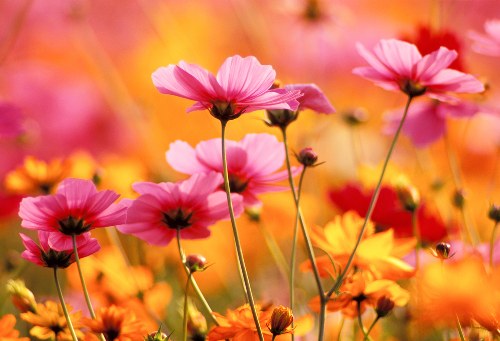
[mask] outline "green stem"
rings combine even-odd
[[[457,328],[460,338],[461,341],[465,341],[466,340],[464,335],[460,321],[458,315],[456,315],[456,322]]]
[[[221,120],[221,134],[222,154],[223,170],[224,186],[226,193],[230,216],[237,256],[243,279],[243,283],[247,296],[248,302],[250,306],[256,328],[260,341],[265,341],[256,310],[248,274],[246,268],[243,254],[238,232],[236,222],[231,195],[229,181],[225,143],[225,129],[228,121]]]
[[[415,252],[415,268],[417,271],[420,267],[420,264],[419,251],[421,247],[421,239],[418,227],[418,221],[417,223],[418,217],[418,213],[417,215],[418,208],[415,208],[412,212],[412,226],[413,234],[416,239]]]
[[[183,314],[183,340],[186,341],[187,339],[187,326],[188,322],[187,318],[188,302],[188,294],[190,279],[192,277],[192,273],[190,271],[190,274],[188,276],[185,287],[184,307]]]
[[[304,167],[301,173],[297,190],[296,211],[296,215],[293,232],[292,250],[291,252],[289,285],[290,303],[290,308],[293,313],[294,309],[295,299],[294,301],[295,294],[294,287],[295,283],[296,257],[296,252],[298,235],[299,215],[300,199],[303,180],[307,167]],[[294,340],[294,335],[292,332],[292,340]],[[292,320],[292,328],[294,327],[294,323]]]
[[[496,231],[498,226],[498,222],[495,222],[490,240],[490,244],[489,257],[490,270],[494,269],[493,268],[494,249],[494,247],[496,236]]]
[[[199,300],[201,301],[213,324],[219,327],[219,323],[213,315],[213,311],[205,298],[193,276],[192,277],[189,268],[185,264],[186,257],[182,248],[180,240],[181,240],[180,235],[180,228],[177,231],[177,244],[180,257],[189,282],[193,288]]]
[[[369,337],[365,329],[362,321],[361,306],[361,301],[357,301],[357,313],[358,311],[357,317],[358,323],[363,334],[363,340],[365,340],[369,339]]]
[[[256,224],[260,231],[263,236],[270,253],[277,265],[282,275],[285,279],[288,278],[290,271],[289,266],[286,261],[285,257],[282,252],[276,240],[273,235],[260,220]]]
[[[366,333],[366,336],[364,340],[365,341],[369,339],[369,335],[372,330],[373,329],[375,325],[378,321],[380,317],[378,315],[375,320],[372,323]]]
[[[67,308],[63,295],[59,281],[57,271],[57,267],[53,267],[54,273],[54,278],[59,298],[62,308],[67,322],[68,330],[69,328],[71,334],[74,341],[78,341],[78,338],[75,331],[68,311]]]
[[[381,174],[373,194],[360,232],[353,250],[350,255],[345,267],[333,286],[326,296],[329,298],[334,293],[338,291],[348,271],[353,260],[358,247],[362,239],[367,225],[370,219],[376,204],[381,189],[384,176],[390,159],[403,126],[407,116],[409,107],[413,98],[412,96],[408,96],[403,115],[395,134],[386,157],[383,165]]]
[[[318,269],[316,263],[315,256],[312,245],[300,207],[297,193],[295,189],[289,156],[287,136],[286,131],[286,126],[281,129],[284,143],[286,164],[288,175],[288,179],[291,190],[296,208],[297,214],[299,218],[301,229],[305,242],[309,260],[310,260],[320,300],[320,308],[318,340],[323,340],[324,334],[324,326],[326,318],[326,307],[327,301],[320,278]],[[297,239],[294,237],[294,245],[292,245],[292,253],[296,247]]]

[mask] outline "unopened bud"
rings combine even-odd
[[[191,254],[186,257],[186,259],[185,264],[190,271],[191,273],[203,271],[205,270],[207,266],[206,267],[207,262],[205,257],[201,255],[195,254]]]
[[[251,207],[245,208],[245,212],[249,219],[254,222],[259,222],[260,220],[261,210],[261,206],[253,206]]]
[[[406,183],[397,183],[396,186],[396,191],[400,202],[406,211],[413,212],[417,209],[420,203],[420,196],[416,188]]]
[[[267,120],[264,122],[269,126],[273,126],[282,128],[286,128],[287,126],[298,118],[298,112],[292,110],[284,109],[275,109],[273,110],[267,110],[266,112],[267,116]]]
[[[303,165],[306,167],[310,167],[315,165],[318,159],[318,157],[317,153],[315,153],[311,147],[307,147],[307,148],[302,149],[297,156],[297,160]]]
[[[355,126],[360,125],[364,123],[368,120],[368,114],[364,108],[355,108],[353,109],[349,109],[345,111],[342,115],[342,119],[349,125],[351,126]]]
[[[454,254],[454,253],[450,255],[451,247],[450,243],[441,242],[436,245],[434,249],[431,250],[432,254],[437,258],[443,260],[451,258]]]
[[[464,207],[465,201],[465,195],[463,191],[461,190],[456,190],[453,194],[452,199],[452,203],[456,208],[461,209]]]
[[[291,332],[292,330],[290,327],[293,322],[294,318],[292,312],[289,308],[282,306],[277,306],[273,311],[271,317],[270,324],[268,324],[268,327],[273,336],[279,335]]]
[[[388,315],[393,309],[395,305],[394,301],[389,298],[390,297],[382,296],[377,301],[377,305],[375,309],[376,312],[378,317],[384,317]]]
[[[164,334],[166,333],[161,332],[161,330],[156,331],[158,332],[153,332],[146,336],[145,341],[167,341],[170,339],[170,335]]]
[[[34,295],[25,285],[25,283],[21,280],[9,280],[6,285],[7,292],[11,295],[12,302],[15,307],[22,313],[29,312],[36,312],[36,303]]]
[[[500,206],[498,205],[493,204],[489,209],[488,213],[488,217],[496,223],[499,223],[500,221]]]

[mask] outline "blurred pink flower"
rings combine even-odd
[[[500,19],[493,19],[485,22],[484,26],[485,34],[478,33],[473,31],[469,33],[470,38],[474,41],[472,46],[473,50],[478,53],[493,56],[500,56]]]
[[[52,232],[48,232],[39,230],[38,235],[40,245],[36,244],[33,240],[24,234],[20,233],[21,238],[26,250],[22,252],[22,257],[27,260],[38,265],[46,267],[59,268],[65,268],[76,261],[72,247],[66,250],[54,250],[49,245],[49,239]],[[97,239],[89,238],[82,242],[77,247],[79,258],[83,258],[95,253],[101,249]]]
[[[284,86],[285,90],[289,91],[298,90],[304,95],[296,100],[299,102],[298,111],[309,109],[321,113],[330,114],[335,113],[335,109],[319,87],[315,84],[292,84]]]
[[[243,202],[246,207],[260,204],[257,194],[268,192],[285,191],[288,187],[273,185],[273,182],[287,179],[287,171],[275,172],[284,164],[285,156],[283,143],[278,141],[275,136],[268,134],[248,134],[240,141],[226,140],[229,179],[231,192],[241,194],[243,198]],[[214,171],[222,174],[221,138],[201,142],[194,148],[184,141],[176,141],[170,144],[170,148],[166,154],[167,161],[175,170],[185,174],[208,173]],[[295,175],[299,169],[294,168]]]
[[[455,103],[450,103],[435,101],[415,102],[409,109],[408,115],[405,123],[402,129],[403,134],[407,136],[416,147],[423,148],[436,141],[444,135],[446,131],[446,120],[448,117],[457,118],[464,118],[471,117],[480,112],[480,106],[472,102],[462,101]],[[388,134],[394,134],[398,127],[402,117],[403,109],[399,109],[389,112],[385,118],[386,124],[383,131]]]
[[[22,219],[21,226],[28,229],[51,232],[48,238],[48,245],[55,250],[68,250],[72,248],[72,235],[77,235],[77,245],[81,246],[89,240],[89,231],[95,228],[111,226],[124,223],[126,219],[126,207],[120,204],[112,204],[120,196],[111,190],[97,191],[93,181],[69,178],[61,182],[56,193],[52,195],[25,198],[21,201],[19,215]]]
[[[363,45],[357,44],[357,50],[370,65],[366,67],[356,67],[352,73],[373,81],[377,85],[387,90],[400,90],[413,97],[425,94],[432,98],[444,101],[451,101],[455,99],[448,92],[467,93],[476,93],[484,91],[484,85],[473,76],[459,71],[447,68],[457,57],[457,52],[441,47],[437,50],[422,57],[415,45],[394,39],[380,41],[371,53]]]
[[[170,65],[158,68],[152,75],[153,83],[161,93],[177,96],[197,101],[194,105],[188,108],[187,112],[208,109],[215,118],[227,120],[236,118],[243,113],[264,109],[297,109],[298,103],[296,99],[302,95],[298,90],[289,92],[283,89],[271,89],[276,77],[276,71],[269,65],[261,65],[254,56],[243,58],[237,55],[227,58],[217,73],[216,77],[200,66],[182,61],[177,65]]]
[[[167,245],[176,235],[180,229],[180,237],[187,239],[200,239],[209,237],[210,233],[208,227],[220,220],[229,219],[229,213],[226,195],[220,188],[223,182],[221,175],[214,172],[206,174],[196,174],[186,180],[174,183],[161,183],[157,184],[148,182],[135,183],[133,187],[140,195],[136,200],[125,200],[125,204],[129,206],[126,224],[117,226],[118,230],[124,233],[133,235],[151,244],[158,245]],[[243,210],[241,195],[232,194],[235,215],[241,214]]]
[[[9,103],[5,102],[0,102],[0,138],[5,137],[16,137],[20,135],[24,132],[22,125],[22,117],[21,110],[15,106]]]

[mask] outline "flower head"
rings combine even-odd
[[[0,340],[7,341],[29,341],[29,338],[25,337],[19,337],[19,331],[15,329],[16,320],[15,316],[11,314],[7,314],[0,318]]]
[[[161,93],[182,97],[197,101],[187,112],[208,109],[213,116],[219,119],[226,120],[234,119],[244,113],[262,109],[288,109],[295,110],[298,105],[297,99],[302,94],[298,91],[287,91],[283,89],[271,89],[276,76],[275,70],[270,65],[261,65],[254,56],[243,58],[237,55],[226,59],[216,76],[199,66],[182,61],[177,65],[170,65],[158,68],[152,75],[153,83]]]
[[[11,297],[13,305],[21,312],[25,312],[30,311],[34,312],[36,309],[36,303],[34,295],[25,285],[24,281],[11,279],[7,283],[6,287],[7,291]]]
[[[486,21],[484,25],[485,34],[474,32],[470,32],[470,37],[474,42],[472,48],[477,52],[485,55],[496,56],[500,56],[500,19],[495,19]]]
[[[20,205],[19,215],[22,219],[21,227],[29,229],[51,232],[48,237],[48,245],[55,250],[68,250],[72,248],[72,235],[77,235],[77,246],[89,239],[88,232],[94,228],[111,226],[126,222],[126,206],[112,203],[120,196],[111,190],[98,191],[92,181],[68,178],[59,185],[57,192],[53,195],[24,198]]]
[[[394,39],[380,41],[371,53],[363,45],[357,44],[357,50],[370,65],[366,67],[357,67],[352,72],[372,81],[377,85],[387,90],[401,90],[409,96],[414,97],[425,94],[432,98],[445,101],[455,100],[449,92],[464,93],[476,93],[484,91],[484,85],[471,75],[447,68],[457,57],[457,52],[443,47],[429,54],[422,56],[415,45]]]
[[[194,239],[207,238],[210,234],[208,227],[220,220],[229,219],[229,212],[225,193],[219,189],[223,181],[221,175],[214,172],[204,174],[198,173],[186,180],[175,183],[162,183],[158,184],[146,182],[136,183],[132,186],[140,195],[136,200],[126,202],[129,206],[126,224],[116,226],[121,232],[133,235],[155,245],[166,245],[174,238],[179,230],[181,238]],[[238,215],[242,213],[241,196],[233,194],[234,213]]]
[[[21,233],[20,235],[26,249],[22,254],[23,258],[31,262],[41,266],[55,268],[65,268],[75,262],[75,257],[72,245],[68,250],[54,250],[49,245],[50,232],[42,231],[38,231],[38,237],[41,245],[38,245],[31,239],[27,236]],[[86,235],[86,239],[83,239],[77,246],[79,258],[83,258],[93,254],[100,250],[100,246],[97,239],[91,238]]]
[[[275,172],[283,165],[285,158],[283,144],[272,135],[266,134],[248,134],[240,141],[226,140],[229,179],[231,192],[239,194],[243,196],[245,206],[252,206],[261,203],[257,197],[258,194],[267,192],[284,191],[286,187],[273,185],[274,182],[287,179],[287,171]],[[187,174],[215,172],[222,173],[221,138],[201,142],[194,148],[182,141],[176,141],[170,145],[170,149],[166,153],[167,162],[177,171]]]
[[[281,306],[277,306],[279,307],[274,308],[271,317],[269,324],[268,322],[268,327],[270,331],[273,335],[279,335],[287,333],[290,333],[294,330],[291,327],[294,318],[291,309],[287,307]]]

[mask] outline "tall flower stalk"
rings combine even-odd
[[[57,270],[57,266],[53,268],[54,278],[55,282],[59,299],[63,310],[64,315],[66,319],[68,328],[70,331],[73,341],[78,341],[78,338],[75,331],[68,311],[63,295],[61,287],[59,282]]]

